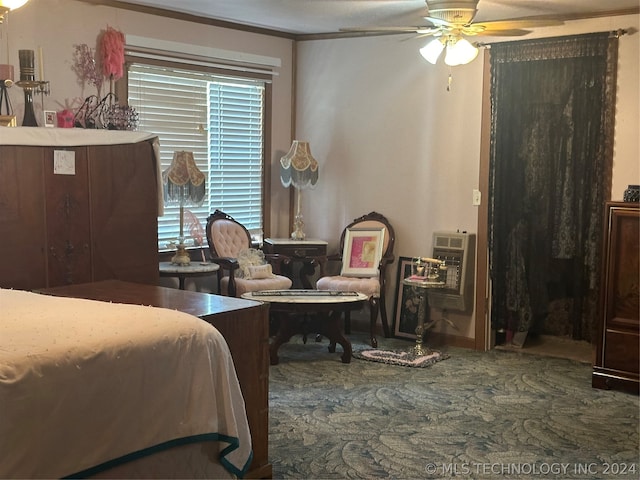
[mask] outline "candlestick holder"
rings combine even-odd
[[[34,93],[38,93],[43,96],[50,94],[49,81],[37,81],[21,80],[14,83],[24,90],[25,105],[22,126],[39,126],[36,119],[33,105]]]
[[[7,89],[13,85],[13,81],[10,79],[0,79],[0,116],[6,115],[7,116],[12,115],[12,110]],[[3,104],[5,105],[6,110],[6,114],[2,114]]]
[[[34,50],[19,50],[20,74],[20,80],[14,83],[24,90],[25,105],[22,126],[38,126],[33,106],[34,93],[39,93],[42,97],[50,94],[50,86],[49,81],[39,80],[35,80],[34,55]]]

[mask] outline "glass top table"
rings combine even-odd
[[[270,361],[271,365],[279,364],[278,350],[281,345],[289,341],[292,336],[297,333],[305,334],[300,328],[299,314],[307,315],[312,313],[320,333],[330,339],[329,353],[335,352],[336,342],[343,347],[342,363],[350,363],[352,352],[352,346],[349,340],[341,333],[339,321],[343,312],[360,309],[368,300],[368,296],[360,293],[352,292],[334,292],[303,289],[299,290],[294,289],[290,290],[271,290],[243,293],[241,298],[269,303],[271,311],[279,321],[278,331],[270,346]]]

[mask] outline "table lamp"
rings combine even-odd
[[[318,178],[318,163],[311,154],[308,142],[294,140],[289,151],[280,161],[280,176],[282,184],[285,187],[292,185],[297,189],[297,207],[294,224],[295,229],[290,236],[294,240],[305,240],[303,216],[301,212],[301,190],[308,188],[312,188],[316,185]]]
[[[176,253],[171,260],[171,263],[179,265],[190,265],[190,257],[185,248],[184,241],[184,205],[198,205],[202,204],[205,194],[205,174],[199,170],[195,163],[193,153],[185,151],[176,151],[171,164],[169,168],[162,172],[164,200],[168,203],[179,203],[180,207],[180,220],[179,241]]]

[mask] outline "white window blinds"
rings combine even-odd
[[[175,150],[192,151],[197,165],[207,176],[206,196],[202,206],[184,206],[196,216],[203,229],[209,214],[218,209],[223,210],[255,233],[262,231],[263,205],[263,135],[264,85],[262,81],[218,76],[206,73],[145,64],[133,64],[128,71],[128,104],[136,109],[139,115],[139,129],[157,134],[160,140],[161,169],[165,170],[170,164]],[[159,250],[169,248],[169,242],[177,240],[179,229],[179,205],[168,204],[165,208],[165,215],[159,218],[158,229]],[[191,216],[186,214],[184,230],[186,246],[193,245]],[[206,237],[201,240],[206,244]]]

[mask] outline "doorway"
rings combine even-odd
[[[523,41],[492,45],[485,66],[483,137],[480,187],[488,200],[479,211],[478,252],[486,251],[485,259],[479,254],[477,312],[486,312],[484,324],[477,315],[477,333],[483,333],[485,349],[497,344],[518,348],[540,344],[540,339],[557,337],[577,342],[590,342],[595,335],[599,278],[599,254],[602,237],[602,205],[610,197],[617,44],[617,37],[605,33]],[[491,281],[482,282],[483,269]]]

